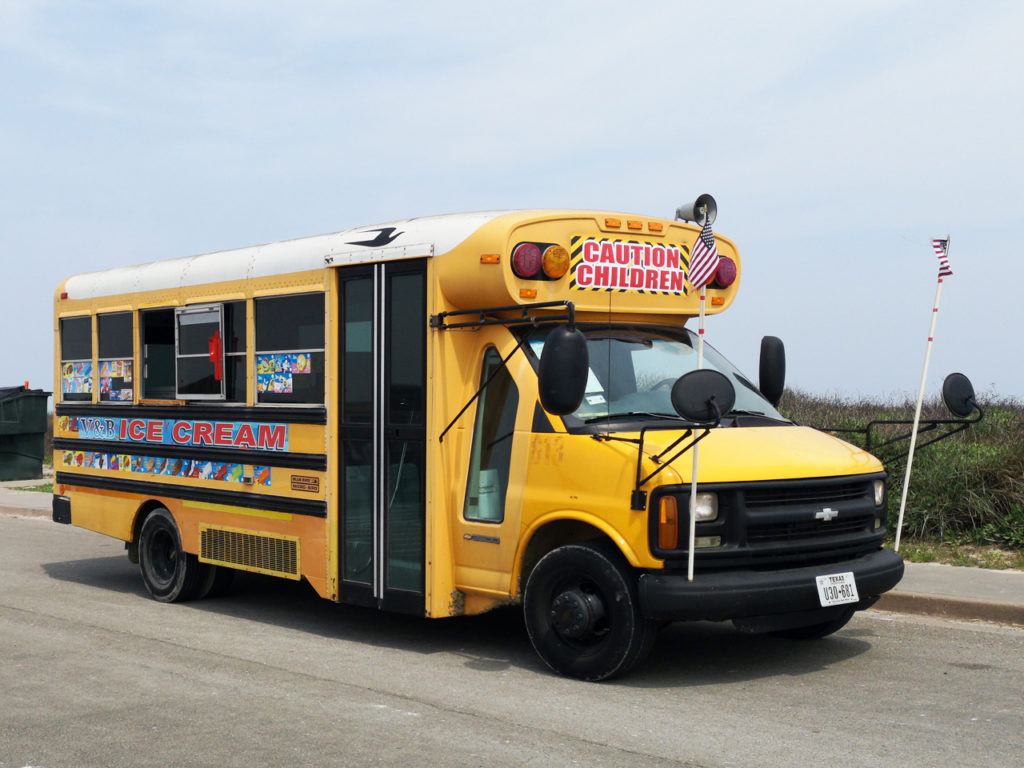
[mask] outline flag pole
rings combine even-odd
[[[894,551],[899,552],[902,528],[908,493],[914,453],[915,449],[926,382],[940,301],[943,282],[943,270],[940,265],[940,273],[938,279],[925,355],[922,375],[915,409],[908,456],[901,494],[901,499],[895,536]],[[945,246],[945,252],[948,256],[950,238],[947,234]]]
[[[696,505],[698,466],[698,445],[694,445],[693,452],[690,495],[689,500],[688,567],[688,581],[693,581],[694,577]],[[705,321],[706,284],[700,287],[697,366],[698,370],[703,368]]]

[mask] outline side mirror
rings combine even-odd
[[[585,337],[577,328],[564,325],[553,328],[547,335],[540,361],[538,379],[540,401],[545,410],[556,415],[566,415],[578,409],[585,394],[589,370],[589,355]]]
[[[730,411],[735,403],[735,390],[729,379],[722,373],[709,369],[700,369],[686,373],[674,383],[671,393],[671,401],[678,414],[687,420],[699,423],[717,423],[722,415]]]
[[[761,393],[772,405],[777,407],[780,401],[784,390],[786,370],[785,355],[785,349],[782,340],[773,336],[764,336],[761,341],[759,371],[759,389]]]
[[[942,388],[942,399],[947,409],[957,418],[966,419],[978,408],[975,398],[975,392],[973,386],[968,377],[961,373],[952,373],[945,378]]]

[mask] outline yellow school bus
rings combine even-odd
[[[835,631],[899,581],[904,566],[898,555],[882,548],[886,518],[885,471],[876,458],[836,438],[789,421],[775,408],[781,391],[781,345],[768,344],[757,386],[694,332],[701,294],[687,281],[691,252],[702,227],[686,221],[599,211],[539,210],[438,216],[69,277],[55,293],[55,487],[52,518],[123,540],[152,597],[170,603],[222,592],[238,569],[306,581],[325,599],[430,617],[476,614],[500,605],[521,602],[528,634],[542,661],[559,673],[594,681],[623,673],[646,657],[660,623],[681,620],[731,620],[740,630],[815,638]],[[743,266],[734,242],[714,234],[719,266],[704,292],[709,316],[729,309],[737,295]]]

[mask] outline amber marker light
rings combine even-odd
[[[605,228],[621,228],[622,224],[621,219],[609,217],[605,219]]]
[[[643,226],[643,222],[636,220],[627,220],[627,229],[634,231],[638,231],[642,230]]]
[[[535,299],[537,296],[537,290],[530,288],[521,288],[519,292],[520,298],[525,299]]]
[[[659,507],[658,545],[662,549],[674,549],[678,544],[678,506],[675,496],[665,495],[660,498]]]
[[[482,254],[480,257],[480,263],[485,264],[496,264],[500,263],[500,254]]]
[[[564,276],[568,270],[570,265],[570,256],[568,251],[565,247],[557,245],[552,245],[545,249],[542,256],[542,270],[547,277],[553,279],[558,279]]]
[[[649,231],[659,233],[663,231],[663,225],[661,222],[649,221],[648,226]]]

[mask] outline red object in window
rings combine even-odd
[[[209,338],[208,345],[210,361],[214,364],[214,377],[216,381],[223,381],[223,355],[222,342],[219,330]]]

